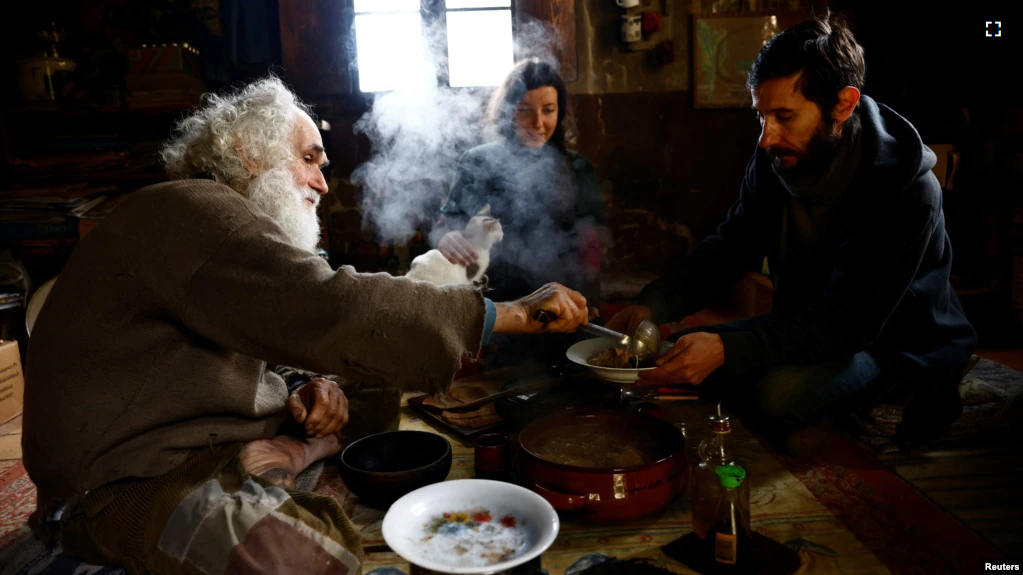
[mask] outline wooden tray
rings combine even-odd
[[[491,432],[507,426],[508,422],[504,420],[491,425],[479,428],[466,428],[453,425],[440,416],[440,414],[422,405],[424,400],[428,395],[413,396],[407,400],[408,405],[417,411],[422,415],[423,419],[434,423],[464,439],[471,439],[481,434]]]

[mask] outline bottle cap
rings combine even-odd
[[[730,420],[729,416],[723,415],[712,415],[709,417],[710,421],[710,428],[715,433],[730,433],[731,429]]]
[[[722,465],[716,467],[716,473],[722,486],[729,488],[735,488],[741,485],[746,476],[746,471],[741,467],[734,465]]]

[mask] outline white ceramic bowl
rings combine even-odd
[[[573,362],[586,367],[599,377],[607,381],[622,384],[632,383],[638,380],[640,372],[656,369],[652,367],[642,368],[614,368],[593,366],[588,363],[589,358],[600,351],[614,346],[616,343],[606,338],[594,338],[577,342],[568,349],[566,355]],[[673,343],[662,341],[660,353],[665,353]]]
[[[30,335],[40,311],[49,293],[57,278],[54,277],[42,284],[33,294],[29,299],[26,314],[26,333]]]
[[[420,488],[404,496],[391,505],[383,520],[382,533],[387,545],[397,554],[414,565],[440,573],[481,575],[507,570],[532,560],[551,546],[559,531],[559,519],[553,507],[539,495],[522,487],[508,483],[478,479],[446,481]],[[486,566],[460,566],[444,564],[433,557],[423,541],[429,534],[428,526],[445,513],[450,514],[482,508],[489,511],[494,522],[509,514],[516,518],[517,529],[522,529],[526,541],[510,559]]]

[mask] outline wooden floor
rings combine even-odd
[[[961,448],[923,450],[908,458],[900,454],[889,454],[880,458],[883,464],[892,469],[923,494],[1013,558],[1023,560],[1023,490],[1019,489],[1023,481],[1023,448],[1017,438],[1006,438],[1001,441]],[[976,354],[1023,372],[1023,350],[1015,349],[978,350]]]
[[[881,457],[881,461],[923,494],[1014,559],[1023,559],[1023,492],[1020,487],[1023,470],[1023,450],[1015,446],[997,447],[962,449],[928,450],[917,453],[910,459],[892,454]]]

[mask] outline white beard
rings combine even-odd
[[[262,172],[249,187],[249,199],[278,223],[284,231],[293,246],[314,253],[320,240],[320,228],[316,210],[319,202],[319,195],[311,188],[304,189],[295,184],[293,175],[286,165]],[[316,201],[312,207],[307,204],[307,198]]]

